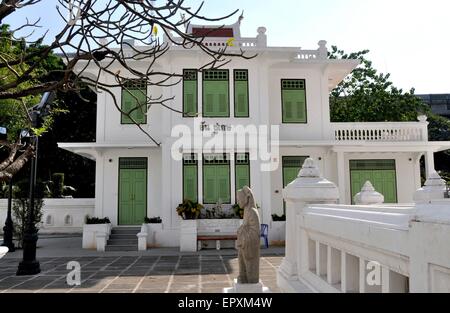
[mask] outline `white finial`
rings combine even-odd
[[[358,205],[375,205],[384,203],[384,197],[381,193],[377,192],[370,181],[367,181],[364,185],[360,193],[357,194],[354,198],[355,203]]]
[[[417,117],[418,121],[423,123],[427,122],[428,118],[426,115],[422,114]]]
[[[430,174],[430,175],[426,182],[424,187],[416,191],[414,197],[414,201],[419,202],[444,199],[446,190],[447,190],[446,185],[446,181],[442,179],[438,173],[435,171]]]
[[[309,158],[307,159],[306,159],[298,176],[299,178],[303,177],[312,178],[320,178],[320,172],[318,167],[314,159],[310,158]]]

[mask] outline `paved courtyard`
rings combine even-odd
[[[74,247],[65,249],[53,250],[44,248],[38,249],[38,255],[42,271],[39,275],[27,277],[17,277],[15,274],[22,252],[18,251],[10,254],[0,261],[0,293],[94,293],[221,293],[223,288],[231,287],[232,281],[238,274],[238,261],[234,250],[212,251],[206,251],[193,255],[179,254],[176,249],[158,249],[149,251],[145,253],[103,253],[80,251]],[[282,249],[263,250],[260,267],[260,275],[262,282],[274,292],[279,292],[276,282],[276,270],[282,261],[283,253]],[[72,261],[80,262],[81,268],[81,286],[69,287],[66,281],[68,273],[73,269],[67,270],[67,264]],[[54,242],[54,246],[63,245],[64,240],[78,240],[73,238],[67,239],[47,239],[49,245]],[[47,242],[42,240],[44,247]]]

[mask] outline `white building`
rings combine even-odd
[[[260,27],[255,38],[240,37],[240,22],[220,29],[220,37],[214,37],[219,32],[212,32],[205,42],[212,47],[223,47],[232,42],[231,50],[240,48],[258,56],[250,60],[234,58],[221,70],[197,72],[210,58],[196,48],[187,50],[175,45],[155,65],[158,70],[173,73],[184,73],[183,83],[158,90],[147,90],[135,85],[132,90],[141,90],[145,93],[158,93],[168,98],[174,97],[171,107],[184,112],[197,112],[203,119],[203,127],[196,119],[153,105],[146,114],[136,113],[134,117],[161,145],[154,144],[134,125],[115,108],[111,97],[105,92],[98,93],[97,108],[97,143],[59,143],[60,147],[96,161],[96,187],[95,216],[109,217],[114,226],[141,225],[145,216],[162,216],[167,244],[177,246],[180,221],[175,209],[186,197],[211,206],[219,202],[230,206],[235,203],[235,191],[247,183],[253,190],[260,206],[263,223],[270,224],[272,214],[283,214],[282,189],[296,177],[305,158],[312,157],[318,160],[322,174],[338,185],[342,204],[349,204],[367,180],[371,180],[377,190],[384,194],[387,203],[411,203],[414,191],[421,187],[420,158],[425,155],[427,172],[434,171],[434,153],[450,148],[450,143],[429,142],[426,117],[420,117],[419,122],[401,123],[330,123],[329,92],[360,63],[356,60],[328,60],[326,41],[320,41],[317,50],[304,50],[298,47],[267,47],[266,28]],[[274,146],[270,161],[261,159],[261,146],[249,143],[216,149],[215,155],[198,145],[191,148],[183,147],[184,161],[174,159],[172,149],[180,137],[172,129],[180,125],[190,129],[193,137],[206,139],[207,134],[199,129],[217,129],[217,136],[228,135],[240,125],[245,127],[279,125],[279,145]],[[112,90],[124,110],[133,105],[133,100],[120,87]],[[277,140],[276,131],[267,136],[259,135],[266,144]],[[267,162],[280,165],[272,171],[262,171]],[[100,78],[104,83],[114,82],[114,77],[105,74]],[[203,26],[191,26],[188,31],[195,32]]]

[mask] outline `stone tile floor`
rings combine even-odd
[[[27,277],[19,277],[15,276],[19,259],[13,258],[0,260],[0,293],[221,293],[223,288],[231,287],[232,281],[238,274],[237,256],[227,254],[201,255],[133,256],[92,256],[70,257],[44,257],[39,259],[42,271],[39,275]],[[272,292],[280,292],[276,283],[276,270],[281,263],[283,256],[278,254],[261,256],[260,277],[264,285],[270,288]],[[77,287],[68,286],[66,279],[69,272],[66,265],[73,260],[81,264],[81,286]]]

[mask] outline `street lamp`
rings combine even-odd
[[[31,160],[30,186],[29,201],[29,212],[25,229],[25,233],[23,239],[23,259],[20,263],[16,274],[17,276],[34,275],[41,273],[40,264],[36,259],[36,250],[38,238],[37,229],[35,223],[35,214],[34,210],[35,198],[35,193],[37,170],[38,146],[38,137],[30,131],[31,139],[30,144],[35,146],[34,155]],[[49,114],[50,106],[54,98],[54,94],[50,92],[45,92],[40,103],[31,109],[30,115],[31,119],[32,128],[39,128],[42,123],[42,119]]]
[[[11,214],[12,206],[12,194],[13,188],[12,177],[9,182],[8,204],[7,211],[7,217],[5,222],[5,226],[3,228],[3,242],[2,246],[8,247],[8,248],[10,252],[14,252],[15,250],[15,246],[13,242],[13,227],[14,229],[12,218],[12,212]],[[7,135],[7,129],[3,127],[0,127],[0,139],[5,139],[6,141]]]

